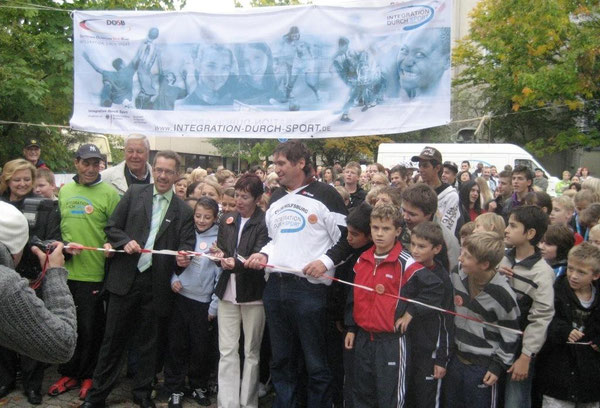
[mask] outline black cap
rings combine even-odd
[[[445,168],[449,168],[450,169],[456,174],[458,173],[458,167],[456,163],[450,161],[446,161],[443,163],[443,167]]]
[[[41,146],[38,140],[33,138],[31,139],[27,139],[25,144],[25,148],[32,147],[37,147],[41,148]]]
[[[100,150],[96,145],[92,144],[83,144],[77,149],[76,157],[82,159],[97,158],[103,160],[103,155]]]

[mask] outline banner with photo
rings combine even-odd
[[[226,14],[132,11],[79,11],[74,13],[74,112],[70,124],[75,129],[106,133],[141,133],[160,136],[256,138],[312,138],[392,134],[442,125],[450,122],[450,65],[452,0],[423,0],[378,7],[308,6],[244,9]]]

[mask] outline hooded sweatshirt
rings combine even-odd
[[[210,302],[209,313],[211,315],[216,316],[217,312],[218,299],[214,292],[221,270],[215,263],[206,257],[197,256],[192,259],[191,264],[179,275],[173,274],[171,284],[177,281],[181,282],[183,288],[178,294],[202,303],[206,303]],[[217,239],[219,225],[215,224],[205,231],[201,232],[196,231],[196,243],[194,251],[197,252],[208,253],[210,248]]]

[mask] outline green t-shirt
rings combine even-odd
[[[78,243],[85,246],[96,247],[101,247],[107,242],[104,230],[108,220],[118,203],[120,198],[116,190],[107,183],[101,182],[91,186],[86,186],[72,182],[63,186],[60,190],[58,198],[61,215],[61,230],[63,241]],[[104,278],[104,266],[105,260],[103,252],[99,251],[84,250],[79,254],[74,256],[65,263],[65,267],[69,272],[68,279],[72,280],[90,282],[101,282]]]

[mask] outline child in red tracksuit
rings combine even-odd
[[[401,232],[401,214],[397,208],[388,204],[374,207],[371,216],[371,235],[375,246],[362,254],[354,267],[356,284],[374,288],[375,292],[355,287],[354,291],[350,293],[346,310],[346,323],[348,330],[345,340],[345,346],[349,349],[354,348],[354,387],[353,400],[355,408],[376,406],[381,408],[402,407],[405,403],[407,366],[409,349],[405,333],[412,319],[418,317],[427,309],[381,294],[388,293],[401,296],[439,307],[444,293],[442,280],[432,272],[415,261],[396,239]]]

